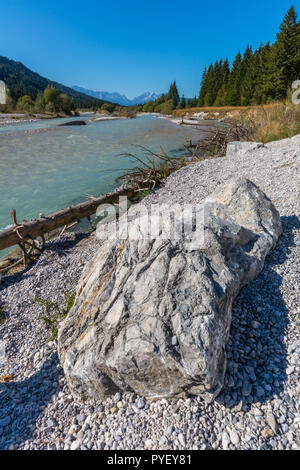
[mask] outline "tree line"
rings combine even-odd
[[[271,46],[270,42],[260,46],[257,50],[253,50],[248,45],[243,55],[239,50],[231,66],[227,58],[219,60],[205,68],[202,77],[200,93],[198,97],[187,99],[183,96],[180,98],[175,81],[171,84],[169,92],[152,102],[145,104],[141,110],[148,112],[158,112],[169,115],[174,109],[183,109],[187,107],[226,106],[238,106],[257,105],[286,99],[291,92],[291,86],[294,81],[300,78],[300,25],[293,5],[288,11],[281,24],[275,41]]]
[[[292,83],[300,77],[300,21],[297,21],[297,14],[293,5],[287,13],[282,23],[276,40],[272,46],[269,42],[254,51],[248,45],[243,55],[238,51],[231,68],[228,59],[218,61],[204,70],[201,89],[197,103],[198,107],[207,106],[243,106],[268,103],[273,101],[286,99],[290,92]]]
[[[35,100],[29,95],[21,96],[16,102],[11,98],[9,90],[7,90],[7,96],[6,105],[0,106],[1,110],[6,112],[19,111],[29,113],[46,113],[57,114],[62,113],[67,115],[71,115],[76,111],[76,107],[72,99],[68,96],[49,84],[43,92],[38,92]]]

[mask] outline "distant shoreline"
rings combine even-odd
[[[112,120],[129,119],[125,116],[115,116],[112,114],[106,114],[87,112],[82,112],[75,116],[54,116],[47,114],[38,114],[30,115],[23,113],[0,113],[0,127],[17,124],[24,123],[38,122],[38,121],[58,119],[81,117],[88,115],[94,115],[90,120],[91,122],[112,121]],[[207,125],[208,122],[217,121],[221,121],[216,119],[204,119],[204,117],[195,116],[177,117],[173,115],[167,115],[156,113],[141,112],[137,113],[136,117],[149,116],[155,117],[159,119],[165,119],[174,124],[182,126],[201,125]]]
[[[95,114],[92,112],[83,112],[78,114],[78,116],[53,116],[46,114],[36,114],[30,117],[28,114],[16,113],[0,113],[0,127],[17,124],[24,123],[28,123],[41,121],[48,120],[61,119],[65,119],[69,118],[70,120],[77,117],[93,116],[90,120],[92,122],[113,120],[128,119],[127,117],[109,115],[101,114]]]

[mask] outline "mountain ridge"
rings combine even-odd
[[[83,93],[95,98],[104,100],[124,106],[134,106],[140,104],[144,104],[150,101],[157,99],[160,95],[153,92],[146,92],[132,99],[127,98],[126,96],[117,92],[97,91],[73,85],[72,89],[78,92]]]
[[[31,70],[22,63],[18,61],[12,60],[0,55],[0,80],[4,81],[10,92],[10,96],[16,101],[24,95],[28,95],[35,100],[39,92],[43,92],[49,85],[54,87],[62,93],[67,94],[73,101],[76,107],[89,107],[96,106],[98,107],[107,102],[75,90],[72,88],[46,78]]]

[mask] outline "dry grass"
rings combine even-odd
[[[277,102],[265,105],[244,107],[219,107],[187,108],[183,110],[175,110],[174,115],[182,117],[189,114],[192,117],[194,113],[203,112],[207,114],[205,119],[218,119],[223,118],[229,123],[233,121],[240,122],[250,126],[251,131],[255,128],[253,134],[249,140],[254,140],[266,143],[272,141],[291,137],[300,133],[300,106],[294,105],[287,102]]]
[[[245,107],[244,107],[222,106],[218,107],[197,107],[181,109],[174,110],[173,115],[178,117],[182,117],[186,115],[186,114],[190,114],[202,112],[214,113],[217,112],[233,112],[238,110],[245,111],[249,110],[250,109],[257,108],[256,106],[252,107],[253,106]]]
[[[276,103],[266,106],[261,106],[258,108],[249,110],[249,111],[240,115],[239,119],[247,124],[248,123],[254,123],[255,127],[254,139],[257,141],[265,143],[276,140],[293,137],[295,135],[300,134],[300,106],[284,103]]]

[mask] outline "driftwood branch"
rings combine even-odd
[[[101,196],[97,198],[91,198],[86,202],[73,206],[67,208],[47,216],[40,216],[40,218],[19,224],[17,223],[15,211],[12,211],[12,217],[15,225],[8,229],[0,232],[0,250],[5,249],[18,244],[22,241],[29,240],[43,236],[43,235],[61,227],[67,226],[84,218],[88,218],[97,211],[98,206],[102,204],[112,204],[118,202],[118,197],[126,195],[129,197],[135,192],[130,188],[127,187]]]

